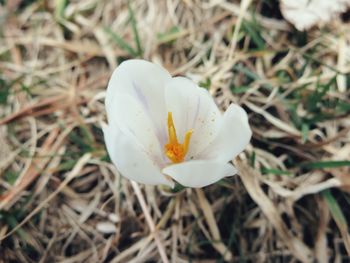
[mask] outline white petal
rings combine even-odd
[[[350,6],[350,1],[346,0],[280,0],[280,8],[283,16],[290,22],[299,30],[306,30],[310,28],[315,25],[319,26],[329,22],[347,10]]]
[[[197,153],[201,152],[213,139],[219,128],[222,117],[220,112],[213,99],[210,95],[207,90],[199,87],[193,82],[191,80],[181,77],[176,77],[167,83],[165,90],[165,98],[167,110],[168,112],[172,112],[178,138],[182,143],[185,134],[188,130],[193,129],[193,133],[190,143],[189,151],[187,155],[187,159],[195,158]]]
[[[160,165],[164,162],[163,153],[163,147],[160,143],[156,134],[156,129],[147,113],[144,110],[140,102],[133,97],[125,93],[119,93],[114,100],[114,112],[110,114],[110,123],[115,123],[124,134],[128,134],[134,137],[137,142],[142,145],[148,154]]]
[[[108,152],[112,161],[123,176],[131,180],[141,183],[153,185],[161,184],[173,187],[174,183],[166,178],[160,171],[160,168],[151,159],[140,145],[130,136],[123,134],[119,128],[112,124],[108,125],[103,125],[103,131]]]
[[[236,156],[245,149],[251,138],[252,132],[249,125],[248,121],[248,117],[244,109],[237,105],[231,104],[224,114],[223,118],[222,125],[216,137],[210,144],[198,157],[200,159],[212,159],[225,162],[232,160]]]
[[[211,184],[227,176],[235,175],[237,172],[236,168],[230,164],[226,163],[218,162],[214,161],[194,160],[195,161],[184,162],[179,164],[171,165],[163,169],[163,173],[171,177],[181,184],[188,187],[203,187]]]
[[[165,83],[171,79],[170,74],[165,69],[160,66],[147,61],[134,59],[136,60],[127,60],[120,64],[113,73],[108,85],[106,97],[106,108],[108,117],[111,118],[115,110],[115,100],[119,95],[121,93],[127,93],[139,101],[145,111],[150,117],[156,128],[156,134],[162,141],[163,145],[166,141],[166,133],[164,133],[166,125],[166,118],[167,114],[165,109],[164,92]]]

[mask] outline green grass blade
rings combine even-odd
[[[252,80],[260,80],[261,78],[257,74],[246,67],[240,64],[236,64],[233,68],[235,70],[239,72],[244,74],[246,76]]]
[[[302,138],[302,142],[305,143],[307,141],[309,130],[309,125],[305,123],[303,123],[301,127]]]
[[[104,27],[104,30],[118,46],[125,51],[131,56],[137,56],[138,54],[125,40],[116,33],[111,30],[110,28],[106,27]]]
[[[323,196],[332,215],[332,216],[339,226],[340,225],[346,226],[347,222],[343,213],[339,205],[331,193],[330,190],[326,190],[322,192],[322,196]]]
[[[8,97],[10,94],[10,85],[7,85],[7,82],[3,79],[0,77],[0,104],[6,104],[7,102]]]
[[[68,4],[68,0],[56,0],[55,3],[55,17],[57,20],[58,21],[63,21],[64,19],[64,13],[66,8]]]
[[[172,43],[178,38],[180,33],[181,33],[180,28],[176,26],[173,26],[171,29],[164,33],[157,33],[157,38],[159,42],[160,43],[162,44],[167,43],[171,44]]]
[[[291,172],[284,170],[277,169],[267,168],[264,167],[262,168],[261,169],[262,174],[268,174],[279,175],[283,175],[292,176],[293,174]]]
[[[241,94],[246,92],[251,88],[248,86],[240,86],[236,87],[231,87],[231,90],[233,94]]]
[[[325,161],[315,162],[305,163],[301,164],[302,167],[312,169],[319,169],[330,168],[334,168],[346,166],[350,166],[350,161],[346,160],[342,160],[344,161]]]
[[[260,30],[257,26],[256,24],[249,22],[245,21],[242,23],[242,27],[246,33],[250,36],[252,40],[257,47],[258,50],[263,50],[265,47],[265,43],[263,39],[260,35]]]
[[[141,43],[137,27],[137,22],[135,18],[134,13],[131,7],[130,1],[128,1],[128,7],[130,20],[134,36],[134,39],[136,43],[137,50],[137,54],[140,56],[142,56],[143,52]]]

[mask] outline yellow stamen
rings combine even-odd
[[[168,112],[168,136],[169,141],[165,146],[165,153],[168,158],[174,163],[179,163],[183,161],[186,154],[187,154],[189,147],[190,140],[193,132],[193,130],[190,130],[186,132],[183,145],[179,143],[177,138],[176,131],[174,123],[171,112]]]

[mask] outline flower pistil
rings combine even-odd
[[[174,163],[178,163],[183,162],[186,154],[187,154],[189,147],[190,141],[193,131],[194,130],[189,130],[186,132],[183,144],[179,143],[177,138],[176,131],[174,123],[171,112],[168,112],[168,140],[169,140],[167,144],[165,144],[165,153],[168,158]]]

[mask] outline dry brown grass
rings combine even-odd
[[[321,29],[313,29],[307,33],[298,32],[281,18],[275,0],[258,1],[136,0],[130,2],[131,12],[126,1],[25,1],[8,1],[0,7],[0,216],[0,262],[239,262],[349,262],[350,246],[349,225],[350,147],[350,92],[350,27],[348,21],[340,19]],[[173,74],[186,75],[209,89],[222,109],[232,102],[242,105],[248,112],[254,134],[250,146],[234,161],[241,174],[203,189],[185,189],[176,193],[168,193],[161,188],[139,185],[122,178],[107,157],[100,125],[105,119],[104,100],[106,85],[112,71],[120,61],[137,56],[163,64]]]

